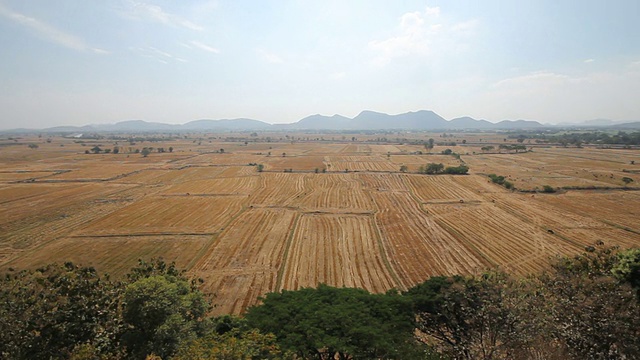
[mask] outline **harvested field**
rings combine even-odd
[[[306,192],[305,187],[306,179],[312,175],[304,174],[270,173],[260,173],[260,187],[250,199],[251,206],[278,207],[292,206]]]
[[[368,289],[375,292],[383,292],[395,286],[390,270],[386,265],[371,216],[341,215],[321,215],[307,214],[302,216],[298,222],[293,236],[284,270],[282,288],[287,289],[297,289],[303,287],[315,287],[321,283],[339,287],[355,287]]]
[[[116,277],[122,276],[137,265],[138,259],[162,258],[169,262],[175,261],[180,268],[189,269],[192,263],[211,242],[211,236],[186,236],[182,235],[170,236],[135,236],[64,238],[47,243],[36,251],[30,252],[10,262],[6,265],[19,268],[35,267],[50,263],[52,259],[59,259],[59,261],[71,261],[75,263],[94,267],[100,271],[108,273]]]
[[[296,213],[293,211],[281,209],[253,209],[246,212],[232,223],[227,230],[223,232],[192,269],[193,273],[205,280],[205,289],[216,295],[216,313],[239,313],[247,307],[256,303],[258,297],[266,293],[277,289],[277,277],[283,263],[287,241]]]
[[[398,275],[404,287],[408,288],[427,279],[431,276],[442,274],[448,275],[453,274],[478,272],[490,264],[471,248],[459,241],[439,225],[423,211],[408,192],[402,192],[372,191],[372,196],[379,211],[375,216],[376,222],[381,232],[381,237],[390,262],[393,268]]]
[[[534,144],[532,153],[482,153],[482,145],[517,144],[514,139],[504,140],[506,134],[436,133],[379,134],[261,133],[232,132],[221,134],[187,134],[178,138],[120,146],[120,154],[84,154],[95,146],[114,148],[114,141],[104,139],[80,140],[54,137],[51,144],[35,137],[21,140],[21,145],[5,144],[0,152],[0,269],[32,267],[55,261],[74,260],[120,277],[140,259],[161,256],[205,280],[204,290],[215,294],[216,314],[240,313],[267,292],[326,283],[337,286],[357,286],[377,293],[393,288],[406,289],[435,275],[473,274],[494,266],[522,275],[543,270],[552,256],[576,254],[599,241],[624,247],[640,246],[640,153],[633,149],[564,148]],[[460,159],[470,167],[470,176],[415,174],[420,166],[433,162],[456,167],[461,160],[439,153],[448,148],[462,155]],[[488,180],[487,173],[503,175],[521,191],[510,191]],[[148,145],[175,151],[142,156],[134,151]],[[456,146],[437,145],[429,154],[422,144],[431,137],[438,142],[458,142]],[[526,193],[541,186],[566,187],[553,194]],[[408,173],[400,173],[400,165],[408,165]],[[28,149],[28,143],[38,143],[39,149]],[[264,164],[264,171],[259,173],[255,164]],[[623,176],[634,180],[624,185]]]
[[[305,211],[325,211],[330,212],[334,211],[345,212],[369,212],[374,210],[374,205],[368,195],[364,192],[360,183],[348,174],[316,174],[305,178],[305,189],[309,190],[298,200],[291,204],[302,207]]]
[[[262,162],[265,166],[265,170],[274,171],[283,171],[286,169],[291,169],[295,171],[314,171],[316,168],[320,171],[326,167],[323,161],[323,156],[289,156],[285,157],[279,156],[272,156],[267,158],[262,159]]]
[[[94,222],[81,229],[73,235],[91,237],[99,235],[105,236],[171,234],[175,235],[186,234],[211,234],[220,232],[229,221],[241,211],[246,200],[247,196],[227,196],[211,197],[189,196],[175,196],[171,197],[156,197],[146,198],[127,206],[120,210]]]

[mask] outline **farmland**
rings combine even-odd
[[[552,256],[574,254],[599,241],[625,247],[640,246],[640,151],[636,149],[614,149],[527,145],[527,151],[486,150],[487,144],[507,144],[511,141],[498,134],[455,134],[454,145],[438,145],[427,151],[420,142],[440,134],[410,134],[408,138],[380,140],[377,135],[272,133],[249,138],[247,134],[196,134],[123,146],[108,138],[79,140],[53,136],[46,141],[36,136],[0,140],[0,268],[31,268],[52,262],[74,261],[120,277],[141,258],[163,257],[203,279],[205,291],[214,294],[215,312],[239,314],[266,292],[327,284],[335,286],[360,287],[375,292],[408,288],[434,275],[473,274],[496,266],[521,276],[543,270]],[[417,173],[427,163],[469,167],[469,175],[426,175]],[[488,174],[497,174],[514,185],[515,191],[490,181]],[[93,153],[94,146],[104,149],[119,147],[119,151]],[[146,157],[138,151],[144,147],[154,148]],[[545,185],[556,192],[543,193]],[[454,155],[442,154],[448,148]]]

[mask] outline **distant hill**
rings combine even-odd
[[[259,130],[392,130],[461,130],[465,129],[480,130],[506,129],[510,130],[542,128],[546,126],[536,121],[524,120],[505,120],[496,124],[485,120],[479,120],[469,117],[463,117],[447,120],[432,111],[424,110],[393,115],[368,110],[364,110],[352,119],[338,114],[331,116],[326,116],[319,114],[311,115],[291,124],[270,124],[259,120],[243,118],[231,119],[203,119],[191,121],[181,125],[175,124],[168,124],[138,120],[128,120],[111,124],[76,126],[59,126],[41,130],[19,129],[3,131],[12,133],[19,132],[42,131],[49,132],[81,132],[85,133],[98,132],[169,132],[192,131],[236,131]]]
[[[330,117],[316,114],[304,118],[295,123],[283,125],[283,127],[291,129],[328,130],[342,130],[349,129],[351,119],[337,114]]]
[[[640,121],[635,121],[637,122],[630,122],[616,125],[609,127],[612,129],[621,129],[619,130],[629,129],[640,130]]]
[[[241,118],[236,119],[231,119],[213,120],[205,119],[192,121],[180,126],[180,130],[262,130],[267,129],[272,125],[265,122],[251,119]]]

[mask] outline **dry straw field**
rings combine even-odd
[[[273,134],[251,138],[246,134],[193,134],[160,141],[133,143],[106,139],[86,140],[38,137],[0,138],[0,269],[34,267],[51,262],[75,261],[118,276],[130,269],[139,258],[164,257],[204,279],[205,290],[215,295],[216,313],[240,313],[266,292],[327,284],[336,286],[359,287],[375,292],[408,288],[434,275],[477,273],[496,266],[521,275],[543,270],[552,256],[577,253],[598,241],[625,247],[640,246],[640,151],[631,149],[533,147],[527,152],[482,152],[482,145],[507,141],[497,134],[456,134],[457,145],[448,147],[461,157],[440,154],[447,146],[437,146],[430,151],[410,140],[382,139],[373,135]],[[424,175],[417,172],[426,163],[470,166],[469,175]],[[487,174],[502,175],[518,189],[514,192],[490,181]],[[92,153],[95,145],[107,150],[119,146],[118,153]],[[540,192],[545,185],[561,189],[553,194]],[[152,146],[153,150],[145,157],[134,150]],[[415,141],[439,134],[414,134]],[[625,185],[624,177],[634,180]]]

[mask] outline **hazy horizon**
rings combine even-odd
[[[513,2],[427,1],[408,0],[400,4],[386,1],[228,1],[108,0],[96,3],[77,0],[49,1],[0,0],[0,37],[4,55],[0,60],[0,129],[109,124],[133,119],[179,125],[197,119],[251,118],[273,124],[292,123],[312,114],[338,114],[351,118],[364,110],[395,114],[429,109],[448,120],[465,116],[494,122],[523,119],[553,124],[593,120],[640,121],[640,41],[636,21],[640,3],[632,0],[611,2],[570,0],[559,3],[550,0]]]

